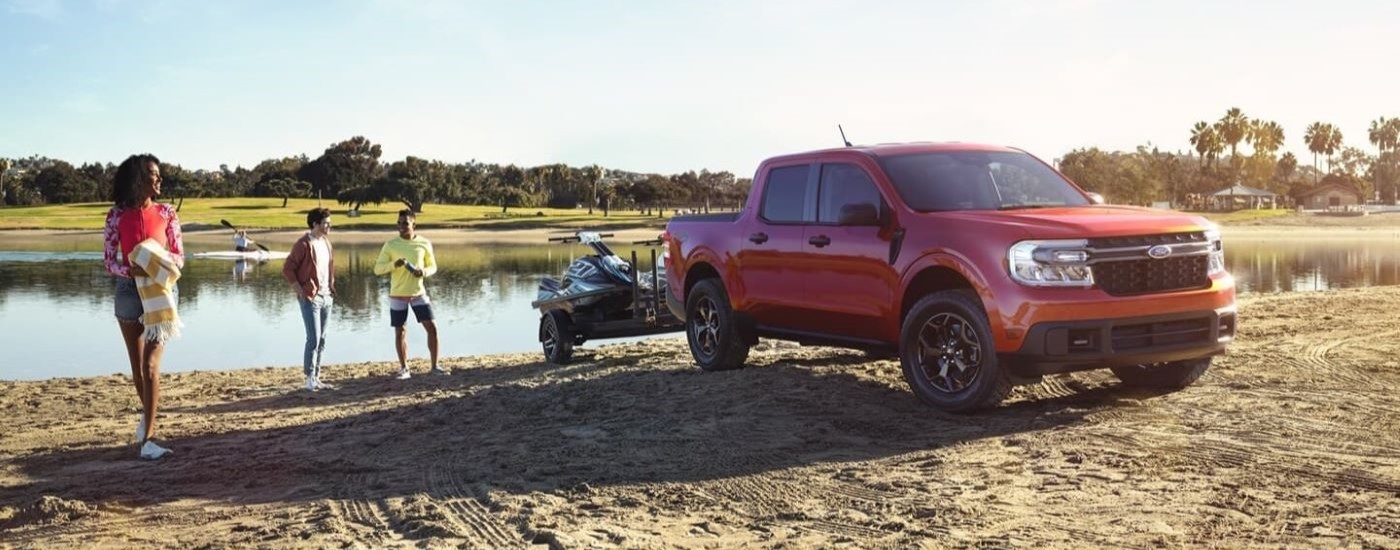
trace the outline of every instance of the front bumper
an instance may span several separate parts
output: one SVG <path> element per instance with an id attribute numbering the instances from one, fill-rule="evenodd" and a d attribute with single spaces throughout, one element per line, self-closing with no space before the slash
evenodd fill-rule
<path id="1" fill-rule="evenodd" d="M 1033 325 L 1017 352 L 1000 354 L 999 360 L 1021 375 L 1041 375 L 1099 368 L 1195 359 L 1221 354 L 1234 338 L 1236 327 L 1236 309 L 1230 307 L 1210 311 L 1177 313 L 1104 320 L 1044 322 Z"/>

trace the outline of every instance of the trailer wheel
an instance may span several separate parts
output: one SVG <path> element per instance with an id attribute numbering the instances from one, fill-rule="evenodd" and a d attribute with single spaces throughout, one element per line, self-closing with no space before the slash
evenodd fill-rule
<path id="1" fill-rule="evenodd" d="M 751 347 L 742 338 L 735 321 L 734 314 L 723 286 L 718 279 L 710 278 L 698 282 L 691 291 L 686 302 L 686 330 L 689 347 L 695 361 L 702 370 L 711 371 L 731 370 L 742 366 Z"/>
<path id="2" fill-rule="evenodd" d="M 573 332 L 572 324 L 568 317 L 562 311 L 554 310 L 541 316 L 539 336 L 546 361 L 561 365 L 567 364 L 571 359 L 576 336 Z"/>

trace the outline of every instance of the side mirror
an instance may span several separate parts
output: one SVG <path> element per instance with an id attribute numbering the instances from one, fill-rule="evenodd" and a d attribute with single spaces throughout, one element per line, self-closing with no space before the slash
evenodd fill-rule
<path id="1" fill-rule="evenodd" d="M 838 225 L 843 226 L 876 226 L 880 225 L 880 219 L 877 207 L 871 203 L 856 203 L 842 206 L 838 218 Z"/>
<path id="2" fill-rule="evenodd" d="M 1095 192 L 1085 192 L 1092 204 L 1098 205 L 1106 203 L 1104 197 L 1100 194 Z"/>

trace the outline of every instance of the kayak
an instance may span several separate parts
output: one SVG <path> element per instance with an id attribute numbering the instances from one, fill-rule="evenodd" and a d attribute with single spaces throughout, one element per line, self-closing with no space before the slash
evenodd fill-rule
<path id="1" fill-rule="evenodd" d="M 266 261 L 276 259 L 286 259 L 290 253 L 281 251 L 270 251 L 254 250 L 241 252 L 237 251 L 223 251 L 199 252 L 192 254 L 192 258 L 225 260 Z"/>

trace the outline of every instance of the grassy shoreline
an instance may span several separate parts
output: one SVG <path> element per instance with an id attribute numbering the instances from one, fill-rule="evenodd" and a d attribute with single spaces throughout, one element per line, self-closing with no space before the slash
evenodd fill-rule
<path id="1" fill-rule="evenodd" d="M 281 199 L 253 198 L 193 199 L 184 201 L 179 212 L 183 227 L 188 231 L 207 229 L 224 229 L 220 220 L 227 220 L 237 226 L 257 230 L 302 230 L 305 226 L 305 212 L 319 205 L 330 208 L 336 227 L 356 229 L 393 229 L 401 203 L 362 206 L 357 217 L 348 217 L 346 207 L 333 202 L 310 199 L 291 199 L 284 208 Z M 635 211 L 612 211 L 605 218 L 600 209 L 591 214 L 585 209 L 529 208 L 512 208 L 504 212 L 494 206 L 428 204 L 418 216 L 420 228 L 465 228 L 494 231 L 506 231 L 530 229 L 632 229 L 663 226 L 667 218 L 640 214 Z M 110 203 L 83 203 L 24 207 L 0 207 L 0 230 L 101 230 Z"/>
<path id="2" fill-rule="evenodd" d="M 547 237 L 565 235 L 584 229 L 613 233 L 618 241 L 652 239 L 661 232 L 669 218 L 640 214 L 635 211 L 613 211 L 605 218 L 599 210 L 592 214 L 582 209 L 514 208 L 504 213 L 495 206 L 427 205 L 419 217 L 419 228 L 424 235 L 440 243 L 486 243 L 545 244 Z M 221 219 L 250 230 L 255 239 L 268 244 L 290 244 L 304 231 L 304 213 L 318 204 L 315 199 L 292 199 L 283 208 L 281 199 L 241 198 L 233 199 L 192 199 L 185 201 L 180 213 L 187 240 L 197 244 L 226 245 L 230 231 L 221 224 Z M 1400 212 L 1351 217 L 1329 216 L 1283 210 L 1246 210 L 1226 213 L 1191 211 L 1220 225 L 1227 238 L 1400 238 Z M 28 207 L 0 207 L 0 246 L 20 247 L 75 246 L 98 237 L 109 206 L 106 202 Z M 363 207 L 358 217 L 348 217 L 344 205 L 321 202 L 333 211 L 334 237 L 340 242 L 381 242 L 395 230 L 394 222 L 401 205 L 388 203 Z"/>

